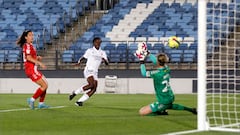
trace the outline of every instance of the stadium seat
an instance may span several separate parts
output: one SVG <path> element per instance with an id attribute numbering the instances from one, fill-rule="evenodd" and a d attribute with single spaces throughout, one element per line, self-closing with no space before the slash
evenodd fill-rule
<path id="1" fill-rule="evenodd" d="M 13 52 L 13 50 L 10 50 L 8 53 L 7 58 L 7 62 L 14 63 L 21 62 L 19 61 L 20 59 L 19 51 L 15 50 L 17 52 Z"/>
<path id="2" fill-rule="evenodd" d="M 74 51 L 72 50 L 65 50 L 62 55 L 62 61 L 65 63 L 72 63 L 74 59 Z"/>
<path id="3" fill-rule="evenodd" d="M 113 50 L 119 50 L 119 54 L 122 59 L 128 54 L 126 52 L 131 53 L 135 51 L 137 46 L 137 42 L 144 41 L 151 44 L 149 47 L 150 50 L 157 50 L 160 52 L 164 52 L 169 53 L 170 49 L 166 45 L 168 37 L 175 35 L 182 38 L 183 40 L 178 50 L 186 50 L 190 49 L 197 50 L 197 0 L 163 0 L 159 1 L 145 0 L 137 0 L 135 1 L 128 0 L 124 1 L 120 1 L 111 9 L 106 13 L 91 27 L 68 48 L 76 51 L 77 49 L 86 50 L 92 46 L 91 42 L 94 36 L 100 36 L 104 41 L 101 46 L 105 50 L 109 50 L 109 54 Z M 70 0 L 65 1 L 61 0 L 42 1 L 40 0 L 10 0 L 8 1 L 0 2 L 2 5 L 0 17 L 0 43 L 4 40 L 14 42 L 24 29 L 32 29 L 37 35 L 37 49 L 44 49 L 46 48 L 45 44 L 52 44 L 52 37 L 57 39 L 61 33 L 66 33 L 67 27 L 71 27 L 73 22 L 78 19 L 78 15 L 82 15 L 82 11 L 89 10 L 91 5 L 96 4 L 95 0 L 82 1 Z M 206 27 L 211 28 L 215 28 L 216 31 L 222 29 L 231 31 L 235 30 L 232 26 L 228 27 L 224 25 L 227 21 L 230 24 L 236 23 L 234 12 L 226 12 L 227 9 L 234 9 L 233 5 L 225 3 L 215 4 L 210 1 L 206 5 L 211 9 L 215 8 L 220 9 L 213 13 L 216 17 L 213 18 L 207 17 L 207 21 L 211 23 Z M 134 39 L 136 43 L 134 47 L 128 42 L 129 46 L 114 45 L 109 47 L 110 44 L 115 42 L 108 36 L 113 36 L 117 40 L 126 41 Z M 228 35 L 217 32 L 208 32 L 209 37 L 217 38 L 228 37 Z M 14 49 L 14 47 L 5 45 L 0 49 Z M 214 46 L 220 44 L 219 40 L 214 40 Z M 126 48 L 130 50 L 125 52 L 121 51 Z M 111 34 L 110 32 L 114 31 L 115 27 L 117 32 Z M 226 18 L 220 19 L 220 15 L 224 16 Z M 208 10 L 208 14 L 214 11 L 212 10 Z M 230 15 L 231 19 L 225 19 Z M 117 28 L 120 24 L 122 24 L 122 27 Z M 146 10 L 153 10 L 151 13 Z M 153 42 L 148 39 L 153 38 Z M 160 43 L 163 45 L 158 45 L 155 43 Z M 215 25 L 219 23 L 223 23 L 220 25 Z M 121 34 L 122 31 L 125 34 Z M 75 61 L 75 56 L 73 58 Z"/>
<path id="4" fill-rule="evenodd" d="M 193 49 L 187 49 L 189 50 L 184 50 L 183 55 L 183 62 L 188 63 L 193 63 L 197 57 L 197 50 Z"/>
<path id="5" fill-rule="evenodd" d="M 80 45 L 80 46 L 82 50 L 86 50 L 90 48 L 92 48 L 92 44 L 88 43 L 83 43 L 81 44 Z"/>
<path id="6" fill-rule="evenodd" d="M 189 47 L 189 49 L 197 50 L 198 46 L 198 44 L 196 43 L 191 43 Z"/>
<path id="7" fill-rule="evenodd" d="M 6 62 L 5 54 L 5 50 L 0 50 L 0 63 L 2 63 Z"/>
<path id="8" fill-rule="evenodd" d="M 104 50 L 111 50 L 109 51 L 114 50 L 116 49 L 116 45 L 114 44 L 107 44 L 104 48 Z"/>
<path id="9" fill-rule="evenodd" d="M 194 57 L 196 57 L 192 54 L 183 54 L 183 62 L 186 63 L 193 63 L 194 61 Z"/>
<path id="10" fill-rule="evenodd" d="M 116 63 L 120 62 L 121 60 L 121 55 L 118 53 L 110 53 L 109 60 L 109 62 Z"/>
<path id="11" fill-rule="evenodd" d="M 188 48 L 188 44 L 186 43 L 181 43 L 178 49 L 181 50 L 187 50 Z"/>
<path id="12" fill-rule="evenodd" d="M 164 46 L 164 44 L 160 43 L 157 43 L 153 44 L 152 50 L 153 49 L 154 50 L 158 50 L 159 52 L 163 52 Z"/>
<path id="13" fill-rule="evenodd" d="M 79 58 L 83 56 L 85 52 L 85 50 L 74 50 L 74 56 L 73 61 L 76 62 L 80 59 Z"/>
<path id="14" fill-rule="evenodd" d="M 116 46 L 116 50 L 121 51 L 127 51 L 128 47 L 127 43 L 120 43 Z"/>
<path id="15" fill-rule="evenodd" d="M 170 57 L 170 62 L 173 63 L 181 63 L 183 61 L 181 60 L 182 58 L 181 54 L 171 54 Z"/>

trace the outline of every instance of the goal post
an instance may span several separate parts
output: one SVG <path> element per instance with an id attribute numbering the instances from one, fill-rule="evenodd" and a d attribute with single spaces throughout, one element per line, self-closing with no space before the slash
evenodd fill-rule
<path id="1" fill-rule="evenodd" d="M 197 71 L 198 75 L 198 118 L 197 116 L 198 122 L 198 130 L 207 130 L 206 117 L 206 47 L 207 49 L 206 38 L 206 1 L 204 0 L 199 0 L 198 3 L 198 73 Z"/>
<path id="2" fill-rule="evenodd" d="M 198 0 L 198 131 L 210 130 L 240 132 L 240 66 L 239 62 L 240 54 L 240 0 Z"/>

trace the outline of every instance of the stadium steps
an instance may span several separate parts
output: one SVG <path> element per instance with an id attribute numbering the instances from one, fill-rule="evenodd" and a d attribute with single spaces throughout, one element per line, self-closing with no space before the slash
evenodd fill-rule
<path id="1" fill-rule="evenodd" d="M 159 6 L 161 2 L 156 0 L 152 2 L 154 3 L 149 3 L 147 7 L 146 4 L 147 3 L 139 3 L 136 8 L 132 8 L 129 14 L 125 15 L 124 19 L 119 21 L 118 25 L 114 26 L 112 30 L 112 31 L 107 32 L 106 36 L 108 39 L 109 37 L 111 41 L 116 41 L 128 38 L 128 36 L 131 32 L 132 31 L 137 28 L 137 26 L 143 22 L 154 10 L 155 9 Z"/>
<path id="2" fill-rule="evenodd" d="M 82 36 L 84 32 L 88 30 L 91 26 L 95 24 L 98 19 L 101 18 L 104 13 L 102 12 L 91 12 L 87 13 L 83 16 L 78 17 L 79 21 L 74 23 L 73 26 L 73 27 L 68 28 L 65 33 L 62 33 L 59 38 L 59 39 L 54 40 L 54 46 L 44 51 L 46 51 L 44 54 L 51 59 L 50 61 L 46 61 L 47 65 L 50 65 L 50 70 L 53 69 L 53 70 L 55 69 L 56 59 L 54 61 L 54 58 L 52 58 L 56 56 L 56 47 L 57 47 L 59 51 L 58 54 L 58 65 L 60 69 L 64 69 L 68 67 L 68 65 L 72 65 L 73 64 L 62 63 L 62 58 L 61 60 L 62 55 L 61 55 L 63 51 L 68 49 L 72 43 L 76 42 L 77 39 Z"/>

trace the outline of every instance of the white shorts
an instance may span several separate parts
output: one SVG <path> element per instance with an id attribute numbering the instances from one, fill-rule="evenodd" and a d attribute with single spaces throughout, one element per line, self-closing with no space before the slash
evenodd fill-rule
<path id="1" fill-rule="evenodd" d="M 86 68 L 84 70 L 84 77 L 87 78 L 91 76 L 93 76 L 95 80 L 98 80 L 98 72 L 94 70 Z"/>

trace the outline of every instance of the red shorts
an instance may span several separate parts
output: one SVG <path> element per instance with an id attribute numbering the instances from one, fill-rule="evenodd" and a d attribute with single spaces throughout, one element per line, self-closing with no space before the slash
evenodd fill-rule
<path id="1" fill-rule="evenodd" d="M 40 71 L 36 70 L 32 69 L 34 70 L 25 70 L 25 72 L 28 78 L 29 78 L 34 82 L 35 82 L 40 79 L 42 78 L 42 73 Z"/>

